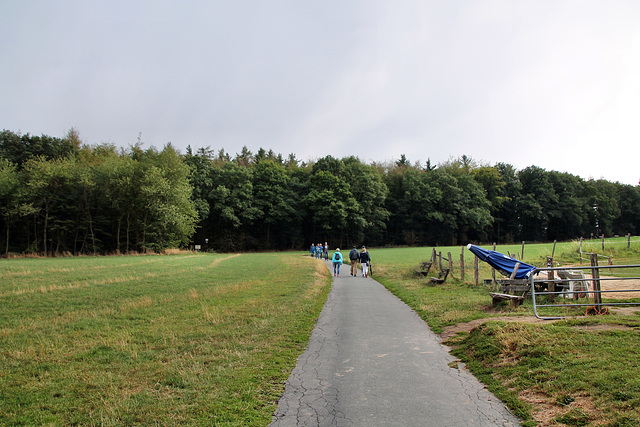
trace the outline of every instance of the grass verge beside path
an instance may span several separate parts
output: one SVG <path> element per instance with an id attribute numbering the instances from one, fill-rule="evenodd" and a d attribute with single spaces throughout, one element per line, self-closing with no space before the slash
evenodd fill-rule
<path id="1" fill-rule="evenodd" d="M 331 279 L 324 263 L 314 261 L 297 253 L 275 254 L 143 256 L 61 258 L 55 259 L 21 259 L 0 261 L 0 425 L 218 425 L 263 426 L 269 423 L 290 372 L 304 348 L 329 291 Z"/>
<path id="2" fill-rule="evenodd" d="M 514 310 L 506 306 L 492 308 L 488 287 L 461 282 L 459 267 L 444 285 L 428 285 L 429 278 L 414 276 L 419 264 L 430 257 L 432 248 L 401 248 L 396 249 L 371 249 L 375 278 L 415 310 L 429 325 L 435 333 L 442 333 L 446 327 L 479 319 L 500 317 L 506 321 L 490 321 L 468 333 L 462 333 L 447 342 L 462 362 L 528 426 L 587 426 L 594 425 L 616 427 L 640 425 L 640 416 L 637 409 L 640 405 L 640 316 L 616 314 L 586 318 L 581 316 L 585 311 L 565 313 L 577 317 L 562 321 L 532 324 L 507 321 L 513 316 L 534 318 L 530 300 Z M 551 252 L 550 245 L 528 245 L 528 253 L 541 257 Z M 639 264 L 640 256 L 632 251 L 624 251 L 624 264 Z M 445 254 L 450 250 L 459 259 L 459 248 L 438 248 Z M 481 279 L 490 277 L 490 270 L 486 267 L 481 273 Z M 437 276 L 437 269 L 433 268 L 431 276 Z M 467 272 L 467 280 L 473 277 L 473 273 Z M 537 261 L 529 261 L 535 265 L 542 265 Z"/>

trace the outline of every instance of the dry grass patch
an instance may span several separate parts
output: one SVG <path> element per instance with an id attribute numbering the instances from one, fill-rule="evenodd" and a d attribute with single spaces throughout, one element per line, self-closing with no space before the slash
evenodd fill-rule
<path id="1" fill-rule="evenodd" d="M 219 258 L 216 258 L 214 261 L 207 265 L 207 268 L 214 268 L 218 266 L 221 262 L 225 261 L 241 256 L 241 254 L 232 254 L 227 256 Z"/>
<path id="2" fill-rule="evenodd" d="M 190 254 L 176 256 L 71 258 L 10 260 L 2 266 L 0 285 L 0 388 L 0 425 L 166 425 L 174 422 L 184 425 L 267 425 L 289 373 L 303 350 L 328 293 L 330 281 L 325 267 L 297 254 Z"/>

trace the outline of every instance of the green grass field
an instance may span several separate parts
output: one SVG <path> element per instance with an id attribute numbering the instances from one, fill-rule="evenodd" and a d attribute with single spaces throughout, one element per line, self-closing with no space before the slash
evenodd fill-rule
<path id="1" fill-rule="evenodd" d="M 303 253 L 203 254 L 0 260 L 0 425 L 203 425 L 264 426 L 269 424 L 285 382 L 305 346 L 329 290 L 331 277 L 325 265 Z M 640 424 L 640 380 L 637 374 L 640 364 L 640 315 L 617 315 L 584 317 L 547 324 L 532 324 L 492 321 L 448 341 L 457 356 L 528 425 L 589 425 L 628 426 Z M 533 315 L 530 302 L 514 310 L 505 306 L 493 310 L 486 286 L 472 284 L 473 255 L 465 249 L 466 281 L 461 281 L 458 266 L 444 285 L 430 287 L 413 273 L 420 262 L 430 257 L 432 248 L 373 249 L 373 277 L 415 309 L 437 334 L 449 326 L 476 319 Z M 602 255 L 613 256 L 616 265 L 640 262 L 640 248 L 626 249 L 624 242 L 608 248 Z M 579 264 L 576 241 L 556 245 L 555 259 L 567 264 Z M 552 251 L 552 244 L 525 246 L 525 261 L 539 266 Z M 458 264 L 462 247 L 437 248 L 437 252 L 450 253 Z M 496 249 L 514 254 L 521 251 L 521 244 Z M 480 279 L 490 278 L 490 269 L 482 264 Z"/>
<path id="2" fill-rule="evenodd" d="M 329 289 L 330 277 L 324 264 L 292 253 L 284 254 L 88 257 L 72 258 L 0 260 L 0 425 L 218 425 L 263 426 L 269 423 L 279 396 L 299 354 L 303 351 Z"/>
<path id="3" fill-rule="evenodd" d="M 432 248 L 372 249 L 370 253 L 374 264 L 374 277 L 419 313 L 437 334 L 447 327 L 482 318 L 501 318 L 505 321 L 491 321 L 469 333 L 462 333 L 448 342 L 454 349 L 454 354 L 467 364 L 474 374 L 508 405 L 511 410 L 523 420 L 525 426 L 579 426 L 598 425 L 623 427 L 640 425 L 637 409 L 640 405 L 640 352 L 640 314 L 584 317 L 584 309 L 549 309 L 549 314 L 570 316 L 567 320 L 544 324 L 533 324 L 506 321 L 515 316 L 533 318 L 533 308 L 530 299 L 517 309 L 511 309 L 506 305 L 493 309 L 488 293 L 492 289 L 482 281 L 492 277 L 489 265 L 480 261 L 480 284 L 475 286 L 473 272 L 473 254 L 465 249 L 466 281 L 460 281 L 460 261 L 461 247 L 435 248 L 446 257 L 451 252 L 455 271 L 445 285 L 431 286 L 426 278 L 414 275 L 419 263 L 431 257 Z M 626 239 L 618 239 L 616 244 L 607 243 L 604 253 L 598 240 L 589 247 L 583 242 L 583 251 L 592 250 L 611 258 L 616 265 L 640 264 L 640 244 L 636 242 L 630 249 L 626 249 Z M 556 244 L 554 259 L 562 265 L 579 265 L 578 242 Z M 553 250 L 553 244 L 525 245 L 524 261 L 542 267 Z M 521 253 L 521 245 L 497 246 L 498 252 Z M 636 277 L 640 275 L 637 270 L 631 270 Z M 430 271 L 437 276 L 435 268 Z M 614 270 L 609 274 L 620 274 Z"/>

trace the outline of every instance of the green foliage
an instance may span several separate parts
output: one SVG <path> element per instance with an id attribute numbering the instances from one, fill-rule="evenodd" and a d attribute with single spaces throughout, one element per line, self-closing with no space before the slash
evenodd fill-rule
<path id="1" fill-rule="evenodd" d="M 10 160 L 21 168 L 24 163 L 31 158 L 38 157 L 48 160 L 52 160 L 67 157 L 73 157 L 77 153 L 78 147 L 77 133 L 72 129 L 65 139 L 57 138 L 45 135 L 39 136 L 32 136 L 28 134 L 22 135 L 6 130 L 0 131 L 0 157 Z"/>
<path id="2" fill-rule="evenodd" d="M 640 233 L 640 188 L 606 181 L 584 180 L 576 176 L 531 166 L 519 171 L 507 164 L 485 165 L 465 155 L 437 165 L 413 163 L 403 155 L 396 162 L 367 164 L 354 156 L 338 159 L 329 155 L 308 163 L 261 148 L 255 154 L 245 146 L 233 159 L 224 149 L 199 148 L 182 155 L 169 144 L 160 152 L 153 148 L 144 150 L 141 141 L 120 152 L 108 144 L 92 147 L 84 146 L 77 131 L 72 128 L 63 139 L 16 134 L 4 130 L 0 135 L 0 158 L 14 165 L 11 173 L 4 165 L 5 175 L 17 176 L 20 183 L 31 183 L 1 191 L 2 227 L 6 252 L 42 252 L 99 253 L 154 250 L 196 244 L 208 250 L 232 251 L 303 248 L 311 242 L 326 241 L 332 247 L 352 245 L 449 245 L 483 242 L 549 241 Z M 43 178 L 36 178 L 37 169 Z"/>
<path id="3" fill-rule="evenodd" d="M 265 225 L 264 245 L 270 249 L 275 246 L 273 240 L 274 234 L 276 239 L 282 241 L 282 237 L 286 236 L 290 228 L 294 227 L 298 214 L 299 205 L 294 192 L 290 185 L 291 178 L 287 173 L 283 165 L 272 160 L 262 160 L 256 165 L 254 173 L 254 192 L 255 196 L 254 201 L 261 220 Z"/>
<path id="4" fill-rule="evenodd" d="M 9 249 L 10 233 L 14 221 L 20 218 L 36 212 L 32 205 L 22 201 L 20 197 L 20 177 L 18 174 L 16 165 L 5 159 L 0 157 L 0 214 L 4 220 L 6 232 L 6 239 L 5 254 L 8 254 Z"/>
<path id="5" fill-rule="evenodd" d="M 154 160 L 154 164 L 149 165 L 145 170 L 140 188 L 141 195 L 147 208 L 146 219 L 149 223 L 149 227 L 146 231 L 152 241 L 152 247 L 159 250 L 172 247 L 181 247 L 186 245 L 194 232 L 197 214 L 191 200 L 191 187 L 188 180 L 188 166 L 184 164 L 180 156 L 171 146 L 167 146 Z"/>
<path id="6" fill-rule="evenodd" d="M 36 156 L 15 156 L 15 162 L 0 157 L 1 212 L 3 217 L 7 252 L 13 247 L 20 251 L 45 253 L 99 253 L 124 251 L 161 250 L 172 247 L 182 247 L 188 244 L 195 231 L 197 216 L 192 198 L 192 187 L 189 181 L 189 169 L 180 154 L 168 144 L 161 152 L 151 149 L 144 151 L 138 146 L 132 147 L 130 152 L 117 153 L 113 146 L 79 147 L 79 136 L 73 130 L 68 133 L 68 139 L 59 143 L 43 137 L 34 145 L 32 139 L 27 146 L 24 137 L 18 139 L 25 147 L 25 152 L 45 152 Z M 7 138 L 5 132 L 1 141 L 4 145 L 0 152 L 13 154 L 16 146 L 7 143 L 7 139 L 17 144 L 16 138 Z M 25 230 L 10 241 L 10 230 Z"/>
<path id="7" fill-rule="evenodd" d="M 334 175 L 327 171 L 321 170 L 310 177 L 310 190 L 305 201 L 308 208 L 312 213 L 311 216 L 313 223 L 317 226 L 319 233 L 328 234 L 345 230 L 348 224 L 348 220 L 350 213 L 357 212 L 359 208 L 355 199 L 351 194 L 348 188 L 348 184 L 342 181 L 338 176 Z"/>

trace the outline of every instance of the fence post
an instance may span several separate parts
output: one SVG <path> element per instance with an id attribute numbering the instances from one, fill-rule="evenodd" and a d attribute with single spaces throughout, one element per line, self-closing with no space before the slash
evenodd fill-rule
<path id="1" fill-rule="evenodd" d="M 439 271 L 443 270 L 442 269 L 442 252 L 440 252 L 442 251 L 438 252 L 438 263 Z"/>
<path id="2" fill-rule="evenodd" d="M 431 256 L 432 265 L 435 265 L 436 263 L 436 250 L 434 247 L 432 250 L 432 258 Z"/>
<path id="3" fill-rule="evenodd" d="M 582 263 L 582 245 L 583 237 L 580 237 L 579 246 L 579 254 L 580 266 Z"/>
<path id="4" fill-rule="evenodd" d="M 602 300 L 600 290 L 601 292 L 599 269 L 597 268 L 592 268 L 592 274 L 594 294 L 594 301 L 597 312 L 599 313 L 601 309 Z M 591 253 L 590 259 L 592 267 L 597 267 L 598 263 L 597 254 Z"/>
<path id="5" fill-rule="evenodd" d="M 555 292 L 555 274 L 554 270 L 550 270 L 547 272 L 549 281 L 548 284 L 548 290 L 551 292 Z M 553 257 L 547 257 L 547 268 L 553 268 Z M 548 295 L 548 299 L 551 303 L 555 298 L 556 294 L 552 294 Z"/>
<path id="6" fill-rule="evenodd" d="M 449 269 L 450 273 L 452 276 L 453 278 L 453 265 L 452 256 L 451 252 L 448 252 L 448 257 Z"/>
<path id="7" fill-rule="evenodd" d="M 604 254 L 605 248 L 605 236 L 603 232 L 602 237 L 602 250 Z"/>
<path id="8" fill-rule="evenodd" d="M 630 239 L 631 233 L 628 233 L 627 238 L 628 238 L 627 247 L 629 250 L 630 246 Z"/>
<path id="9" fill-rule="evenodd" d="M 474 257 L 474 277 L 475 285 L 477 286 L 479 283 L 479 261 L 478 257 Z"/>
<path id="10" fill-rule="evenodd" d="M 460 257 L 461 275 L 461 280 L 464 281 L 465 275 L 464 253 L 464 251 L 465 247 L 463 245 Z"/>
<path id="11" fill-rule="evenodd" d="M 525 241 L 522 241 L 522 245 L 521 258 L 520 258 L 523 262 L 524 260 L 524 255 Z"/>

